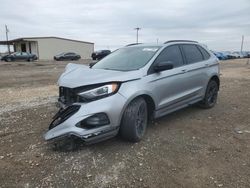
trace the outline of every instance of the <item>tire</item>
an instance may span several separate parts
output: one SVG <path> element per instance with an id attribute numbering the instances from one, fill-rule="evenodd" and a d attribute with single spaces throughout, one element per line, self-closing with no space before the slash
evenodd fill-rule
<path id="1" fill-rule="evenodd" d="M 7 58 L 6 61 L 7 62 L 11 62 L 13 60 L 11 58 Z"/>
<path id="2" fill-rule="evenodd" d="M 217 101 L 218 92 L 219 88 L 217 82 L 214 80 L 210 80 L 207 86 L 205 96 L 203 100 L 199 103 L 200 107 L 207 109 L 214 107 Z"/>
<path id="3" fill-rule="evenodd" d="M 123 114 L 122 120 L 120 128 L 120 133 L 123 138 L 129 141 L 134 142 L 139 142 L 142 138 L 146 130 L 148 117 L 147 107 L 147 103 L 146 102 L 143 98 L 139 97 L 141 98 L 137 98 L 130 103 L 125 110 Z"/>

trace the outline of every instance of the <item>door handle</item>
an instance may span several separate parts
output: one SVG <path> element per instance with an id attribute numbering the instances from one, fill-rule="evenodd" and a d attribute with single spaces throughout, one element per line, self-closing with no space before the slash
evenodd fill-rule
<path id="1" fill-rule="evenodd" d="M 187 69 L 185 69 L 181 70 L 182 73 L 186 73 L 187 71 Z"/>

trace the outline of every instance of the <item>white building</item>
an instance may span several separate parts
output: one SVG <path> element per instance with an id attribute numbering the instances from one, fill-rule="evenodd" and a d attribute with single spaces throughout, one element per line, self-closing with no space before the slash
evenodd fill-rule
<path id="1" fill-rule="evenodd" d="M 93 53 L 94 49 L 94 43 L 69 39 L 57 37 L 29 37 L 25 38 L 20 38 L 12 40 L 6 41 L 0 41 L 0 44 L 5 45 L 10 44 L 8 45 L 13 45 L 13 48 L 15 52 L 29 52 L 38 56 L 38 59 L 43 60 L 52 60 L 54 56 L 63 52 L 74 52 L 80 55 L 81 55 L 82 59 L 91 59 L 91 54 Z"/>

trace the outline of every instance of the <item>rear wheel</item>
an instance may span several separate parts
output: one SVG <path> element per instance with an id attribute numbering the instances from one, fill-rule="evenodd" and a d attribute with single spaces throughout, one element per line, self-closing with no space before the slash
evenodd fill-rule
<path id="1" fill-rule="evenodd" d="M 218 91 L 218 85 L 216 81 L 214 80 L 210 80 L 207 87 L 205 96 L 203 100 L 199 103 L 201 107 L 206 108 L 211 108 L 215 106 L 213 105 L 215 105 L 217 101 Z"/>
<path id="2" fill-rule="evenodd" d="M 120 133 L 122 137 L 129 141 L 133 142 L 137 142 L 141 140 L 146 130 L 147 124 L 148 115 L 147 110 L 147 104 L 144 99 L 140 97 L 141 98 L 137 98 L 130 103 L 125 110 L 123 115 L 120 129 Z"/>

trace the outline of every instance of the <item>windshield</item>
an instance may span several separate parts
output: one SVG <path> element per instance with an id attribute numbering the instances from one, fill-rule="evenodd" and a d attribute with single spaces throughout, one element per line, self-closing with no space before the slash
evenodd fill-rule
<path id="1" fill-rule="evenodd" d="M 145 46 L 137 47 L 139 46 L 135 47 L 122 48 L 112 53 L 104 58 L 94 65 L 92 68 L 97 69 L 105 69 L 112 70 L 125 71 L 129 71 L 139 69 L 146 65 L 160 47 L 158 46 Z"/>

